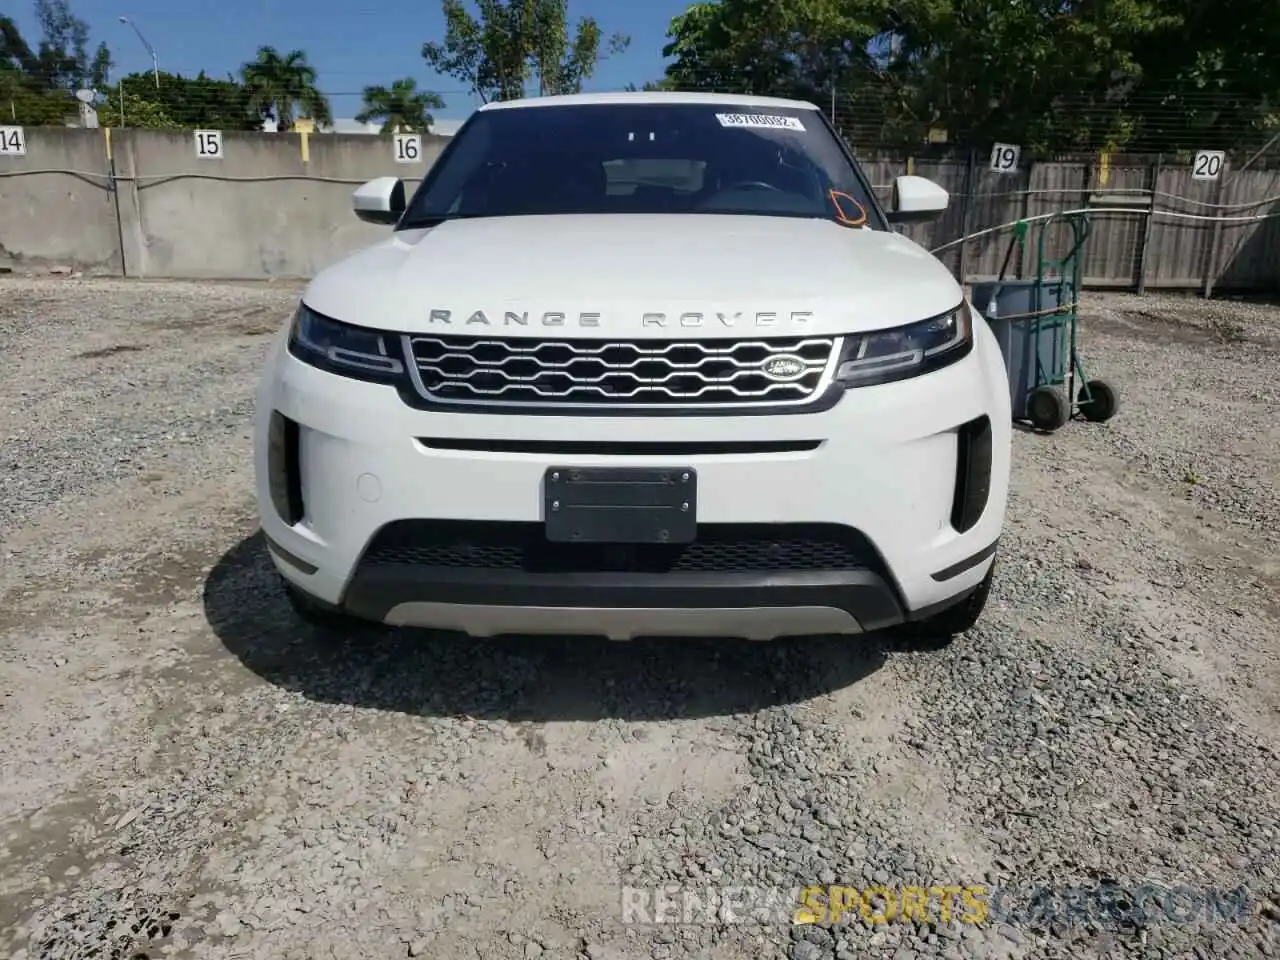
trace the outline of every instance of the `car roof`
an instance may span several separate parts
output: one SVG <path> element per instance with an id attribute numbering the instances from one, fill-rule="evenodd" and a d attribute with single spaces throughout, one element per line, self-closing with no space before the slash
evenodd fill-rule
<path id="1" fill-rule="evenodd" d="M 699 104 L 747 107 L 804 109 L 817 111 L 818 107 L 811 102 L 771 97 L 712 93 L 656 91 L 628 92 L 586 93 L 525 98 L 506 101 L 492 101 L 479 107 L 480 111 L 578 105 L 625 105 L 641 103 Z"/>

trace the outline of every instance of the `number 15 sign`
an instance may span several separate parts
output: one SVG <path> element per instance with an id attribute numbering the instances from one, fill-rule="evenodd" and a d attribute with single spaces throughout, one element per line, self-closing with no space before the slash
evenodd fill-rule
<path id="1" fill-rule="evenodd" d="M 224 155 L 223 150 L 222 132 L 218 130 L 195 130 L 194 134 L 195 152 L 198 159 L 207 160 L 222 160 Z"/>

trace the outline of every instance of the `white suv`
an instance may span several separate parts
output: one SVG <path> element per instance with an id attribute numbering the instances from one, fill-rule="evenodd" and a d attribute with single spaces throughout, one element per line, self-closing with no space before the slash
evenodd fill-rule
<path id="1" fill-rule="evenodd" d="M 774 636 L 855 633 L 921 620 L 939 640 L 971 627 L 987 599 L 1006 507 L 1011 437 L 1009 386 L 998 344 L 947 268 L 889 224 L 937 216 L 948 204 L 947 192 L 921 177 L 899 177 L 887 215 L 844 143 L 813 104 L 759 97 L 648 93 L 568 96 L 486 104 L 464 124 L 408 201 L 401 180 L 372 180 L 353 194 L 360 219 L 395 226 L 390 236 L 318 274 L 270 351 L 257 398 L 255 457 L 262 531 L 295 609 L 309 620 L 358 619 L 489 634 Z"/>

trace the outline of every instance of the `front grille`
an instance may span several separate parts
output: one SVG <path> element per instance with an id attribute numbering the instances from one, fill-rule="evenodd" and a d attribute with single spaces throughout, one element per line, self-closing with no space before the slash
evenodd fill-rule
<path id="1" fill-rule="evenodd" d="M 879 569 L 878 557 L 863 535 L 851 528 L 830 524 L 699 524 L 695 543 L 684 545 L 648 544 L 567 544 L 546 541 L 541 524 L 516 522 L 409 520 L 394 522 L 379 530 L 361 560 L 364 566 L 412 565 L 442 568 L 543 573 L 585 573 L 608 572 L 659 573 L 689 572 L 732 573 Z"/>
<path id="2" fill-rule="evenodd" d="M 525 407 L 634 408 L 748 407 L 803 404 L 815 398 L 828 378 L 828 370 L 837 354 L 835 338 L 825 337 L 741 340 L 628 341 L 503 339 L 432 335 L 408 338 L 421 391 L 427 400 L 445 404 Z"/>

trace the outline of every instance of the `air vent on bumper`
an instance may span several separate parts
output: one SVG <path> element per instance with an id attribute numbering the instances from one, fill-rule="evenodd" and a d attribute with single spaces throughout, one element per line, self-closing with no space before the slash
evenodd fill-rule
<path id="1" fill-rule="evenodd" d="M 984 415 L 962 425 L 957 432 L 957 453 L 955 486 L 951 518 L 952 528 L 962 533 L 972 529 L 977 523 L 985 510 L 990 494 L 992 458 L 992 432 L 990 420 Z"/>
<path id="2" fill-rule="evenodd" d="M 281 519 L 291 526 L 301 521 L 304 515 L 299 450 L 299 426 L 296 422 L 273 410 L 270 421 L 268 439 L 268 473 L 270 493 L 274 508 Z"/>

